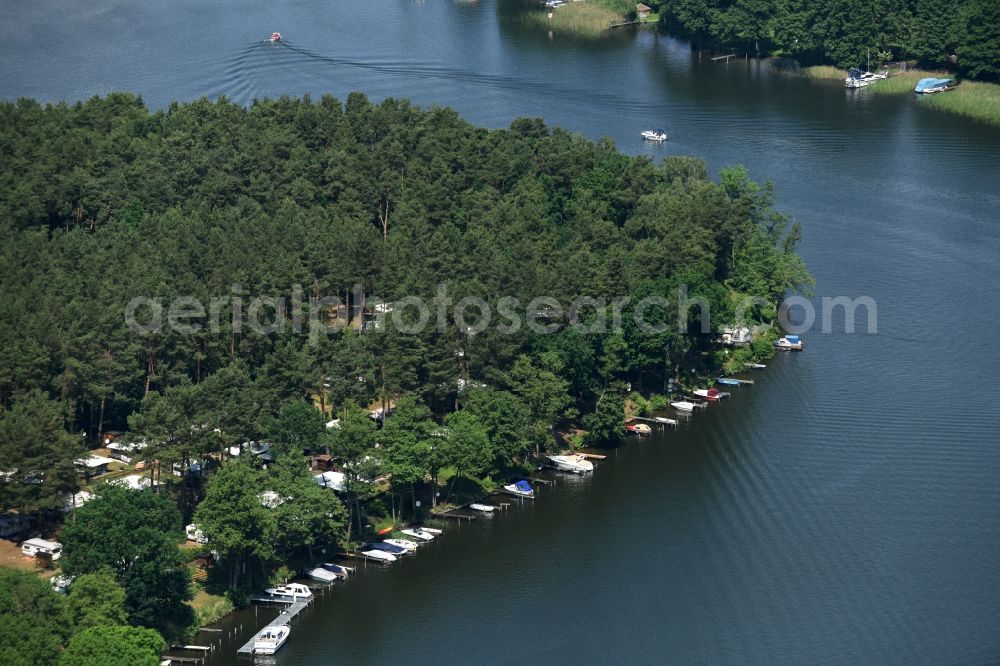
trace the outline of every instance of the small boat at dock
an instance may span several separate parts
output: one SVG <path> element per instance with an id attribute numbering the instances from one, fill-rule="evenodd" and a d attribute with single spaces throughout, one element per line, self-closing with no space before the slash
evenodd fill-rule
<path id="1" fill-rule="evenodd" d="M 290 627 L 287 625 L 273 625 L 265 628 L 257 637 L 254 641 L 252 650 L 252 654 L 259 655 L 274 655 L 284 644 L 287 640 L 290 633 Z"/>
<path id="2" fill-rule="evenodd" d="M 505 485 L 503 489 L 516 496 L 530 498 L 534 498 L 534 489 L 528 481 L 524 480 L 520 480 L 512 484 Z"/>
<path id="3" fill-rule="evenodd" d="M 803 348 L 803 343 L 798 335 L 787 335 L 780 338 L 774 343 L 775 348 L 787 351 L 801 351 Z"/>
<path id="4" fill-rule="evenodd" d="M 731 394 L 726 392 L 721 392 L 713 387 L 706 389 L 697 389 L 693 391 L 693 394 L 698 397 L 703 398 L 712 402 L 717 402 L 723 399 L 731 396 Z"/>
<path id="5" fill-rule="evenodd" d="M 695 409 L 707 407 L 707 403 L 702 403 L 685 400 L 670 402 L 670 406 L 681 411 L 689 412 L 693 412 Z"/>
<path id="6" fill-rule="evenodd" d="M 626 424 L 626 431 L 631 434 L 635 434 L 641 436 L 645 436 L 652 433 L 651 427 L 643 423 L 633 424 L 635 423 Z"/>
<path id="7" fill-rule="evenodd" d="M 298 583 L 290 583 L 271 588 L 267 588 L 264 592 L 271 600 L 289 603 L 293 603 L 297 601 L 305 601 L 311 599 L 313 595 L 311 590 L 308 586 Z"/>
<path id="8" fill-rule="evenodd" d="M 738 386 L 742 383 L 739 379 L 724 377 L 716 378 L 716 383 L 721 385 L 734 386 Z"/>
<path id="9" fill-rule="evenodd" d="M 400 533 L 417 539 L 424 542 L 433 540 L 437 535 L 428 528 L 417 527 L 415 528 L 408 528 L 400 530 Z"/>
<path id="10" fill-rule="evenodd" d="M 317 582 L 330 584 L 334 582 L 341 576 L 320 566 L 303 571 L 305 576 Z"/>
<path id="11" fill-rule="evenodd" d="M 420 545 L 416 542 L 406 539 L 389 538 L 385 539 L 385 543 L 405 549 L 411 553 L 415 553 Z"/>
<path id="12" fill-rule="evenodd" d="M 675 426 L 675 427 L 679 425 L 679 420 L 663 417 L 654 417 L 655 421 L 664 425 Z"/>
<path id="13" fill-rule="evenodd" d="M 396 545 L 387 541 L 382 541 L 368 544 L 369 549 L 388 553 L 396 557 L 405 556 L 413 553 L 407 548 Z"/>
<path id="14" fill-rule="evenodd" d="M 765 364 L 757 363 L 752 363 L 748 366 L 753 369 L 766 369 L 767 366 Z"/>
<path id="15" fill-rule="evenodd" d="M 863 71 L 857 68 L 853 68 L 849 70 L 848 75 L 845 80 L 845 88 L 858 88 L 865 87 L 881 80 L 888 78 L 888 71 L 883 71 L 878 73 L 874 73 L 869 71 Z"/>
<path id="16" fill-rule="evenodd" d="M 349 574 L 353 572 L 352 568 L 332 563 L 323 563 L 320 567 L 340 578 L 345 580 L 348 578 Z"/>
<path id="17" fill-rule="evenodd" d="M 392 554 L 381 550 L 373 549 L 361 551 L 361 554 L 368 558 L 386 563 L 396 562 L 397 558 Z"/>
<path id="18" fill-rule="evenodd" d="M 421 532 L 434 536 L 439 536 L 443 534 L 445 530 L 429 527 L 423 526 L 419 526 L 412 529 Z"/>
<path id="19" fill-rule="evenodd" d="M 557 470 L 577 474 L 582 474 L 592 472 L 594 468 L 592 462 L 583 456 L 576 454 L 569 454 L 567 455 L 557 455 L 549 456 L 550 462 L 551 460 Z"/>
<path id="20" fill-rule="evenodd" d="M 659 142 L 667 141 L 668 135 L 663 129 L 658 128 L 651 130 L 645 130 L 641 132 L 642 138 L 648 141 Z"/>
<path id="21" fill-rule="evenodd" d="M 468 505 L 468 508 L 474 511 L 490 514 L 495 511 L 496 507 L 490 505 L 478 503 L 473 503 Z"/>

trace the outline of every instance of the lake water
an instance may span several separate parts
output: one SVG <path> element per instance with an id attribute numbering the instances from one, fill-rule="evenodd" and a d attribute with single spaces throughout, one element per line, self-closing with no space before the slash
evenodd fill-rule
<path id="1" fill-rule="evenodd" d="M 886 98 L 828 83 L 775 75 L 765 63 L 700 59 L 685 43 L 647 31 L 624 31 L 600 42 L 551 37 L 519 23 L 512 8 L 495 2 L 376 0 L 362 3 L 157 0 L 146 3 L 102 0 L 76 5 L 40 0 L 0 5 L 0 92 L 7 99 L 75 100 L 120 89 L 140 93 L 150 106 L 220 94 L 247 104 L 255 97 L 364 91 L 376 99 L 393 96 L 455 107 L 474 123 L 500 128 L 521 115 L 537 116 L 594 139 L 609 135 L 626 153 L 650 155 L 691 154 L 706 158 L 712 168 L 744 163 L 755 177 L 776 182 L 778 207 L 805 226 L 803 253 L 817 279 L 817 297 L 869 296 L 878 303 L 878 335 L 845 334 L 839 318 L 830 334 L 808 332 L 806 352 L 778 357 L 731 400 L 675 430 L 623 448 L 588 480 L 542 489 L 539 500 L 496 519 L 457 528 L 409 562 L 358 577 L 309 609 L 278 658 L 280 664 L 533 661 L 572 662 L 982 664 L 1000 662 L 1000 352 L 1000 131 L 928 110 L 915 97 Z M 666 128 L 671 140 L 660 148 L 643 144 L 637 132 L 652 125 Z M 212 663 L 235 663 L 235 645 L 227 642 Z M 262 41 L 276 29 L 286 40 L 273 46 Z"/>

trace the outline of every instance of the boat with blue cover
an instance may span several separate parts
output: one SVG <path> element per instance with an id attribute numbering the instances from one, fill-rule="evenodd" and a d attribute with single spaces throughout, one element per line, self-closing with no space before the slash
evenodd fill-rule
<path id="1" fill-rule="evenodd" d="M 930 94 L 949 90 L 955 86 L 954 80 L 949 78 L 924 78 L 917 83 L 914 89 L 915 92 L 921 94 Z"/>
<path id="2" fill-rule="evenodd" d="M 734 386 L 738 386 L 742 383 L 737 379 L 725 377 L 720 377 L 716 379 L 717 383 L 721 385 Z"/>
<path id="3" fill-rule="evenodd" d="M 385 552 L 397 557 L 410 554 L 410 551 L 406 548 L 383 541 L 369 544 L 368 549 Z"/>
<path id="4" fill-rule="evenodd" d="M 512 484 L 505 485 L 504 489 L 513 494 L 519 496 L 533 498 L 534 496 L 534 490 L 528 481 L 524 480 L 520 480 Z"/>

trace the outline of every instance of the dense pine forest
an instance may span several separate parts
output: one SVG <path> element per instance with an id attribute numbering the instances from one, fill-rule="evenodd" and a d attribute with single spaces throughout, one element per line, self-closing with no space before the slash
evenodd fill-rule
<path id="1" fill-rule="evenodd" d="M 734 49 L 742 53 L 792 57 L 805 64 L 832 64 L 843 67 L 865 66 L 869 51 L 873 63 L 883 60 L 915 60 L 924 68 L 947 68 L 970 78 L 996 82 L 1000 81 L 1000 4 L 997 0 L 909 0 L 905 2 L 838 0 L 832 2 L 812 3 L 795 0 L 727 0 L 716 2 L 697 0 L 679 0 L 663 4 L 659 9 L 661 24 L 671 31 L 691 39 L 698 45 Z"/>
<path id="2" fill-rule="evenodd" d="M 217 586 L 244 595 L 280 565 L 310 561 L 316 549 L 365 536 L 367 505 L 380 502 L 384 515 L 418 511 L 417 496 L 446 500 L 458 478 L 500 478 L 529 464 L 532 455 L 564 446 L 553 432 L 577 433 L 571 443 L 612 444 L 622 437 L 625 404 L 720 367 L 732 358 L 712 341 L 746 301 L 749 324 L 772 325 L 777 302 L 787 291 L 808 288 L 811 280 L 795 250 L 801 231 L 772 209 L 772 188 L 758 185 L 740 167 L 723 169 L 714 181 L 701 160 L 672 156 L 660 163 L 619 153 L 609 140 L 595 142 L 526 118 L 498 131 L 474 127 L 446 108 L 417 109 L 404 101 L 277 99 L 244 106 L 203 100 L 151 112 L 133 95 L 115 94 L 81 103 L 46 106 L 27 100 L 0 105 L 0 212 L 3 346 L 0 352 L 0 507 L 51 522 L 68 495 L 86 487 L 99 496 L 71 513 L 62 532 L 66 573 L 100 576 L 129 622 L 178 636 L 192 621 L 187 580 L 178 574 L 181 525 L 195 519 L 220 557 Z M 121 441 L 145 441 L 143 473 L 165 490 L 138 502 L 128 492 L 84 479 L 74 461 L 122 430 Z M 134 299 L 205 304 L 199 326 L 138 329 L 127 316 Z M 647 296 L 677 299 L 678 288 L 699 302 L 688 323 L 651 332 L 634 323 L 633 307 Z M 484 324 L 474 307 L 458 322 L 454 305 L 469 296 L 503 313 L 503 298 L 528 317 L 539 315 L 552 330 Z M 303 453 L 330 454 L 348 477 L 344 500 L 312 482 Z M 583 330 L 549 307 L 589 298 L 578 323 L 594 324 L 617 310 L 623 325 Z M 286 307 L 290 320 L 262 331 L 243 324 L 255 296 L 271 300 L 261 319 L 271 322 Z M 403 302 L 451 303 L 421 329 Z M 270 442 L 270 465 L 249 464 L 241 452 L 260 441 Z M 674 300 L 647 313 L 647 320 L 671 322 Z M 395 408 L 381 429 L 368 413 L 379 406 Z M 69 634 L 46 638 L 57 652 Z M 197 468 L 198 480 L 180 482 Z"/>

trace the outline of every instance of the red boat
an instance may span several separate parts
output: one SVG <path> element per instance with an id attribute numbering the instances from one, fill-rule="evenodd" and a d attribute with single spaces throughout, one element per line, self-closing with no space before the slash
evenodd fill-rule
<path id="1" fill-rule="evenodd" d="M 626 426 L 626 430 L 628 433 L 635 434 L 642 436 L 651 434 L 651 427 L 645 424 L 641 424 L 627 423 Z"/>
<path id="2" fill-rule="evenodd" d="M 281 40 L 281 36 L 280 32 L 272 32 L 272 33 L 268 41 L 272 43 L 275 43 L 280 41 Z"/>
<path id="3" fill-rule="evenodd" d="M 721 392 L 716 388 L 713 387 L 708 389 L 702 389 L 694 390 L 693 393 L 697 396 L 712 402 L 717 402 L 724 398 L 730 397 L 730 393 Z"/>

